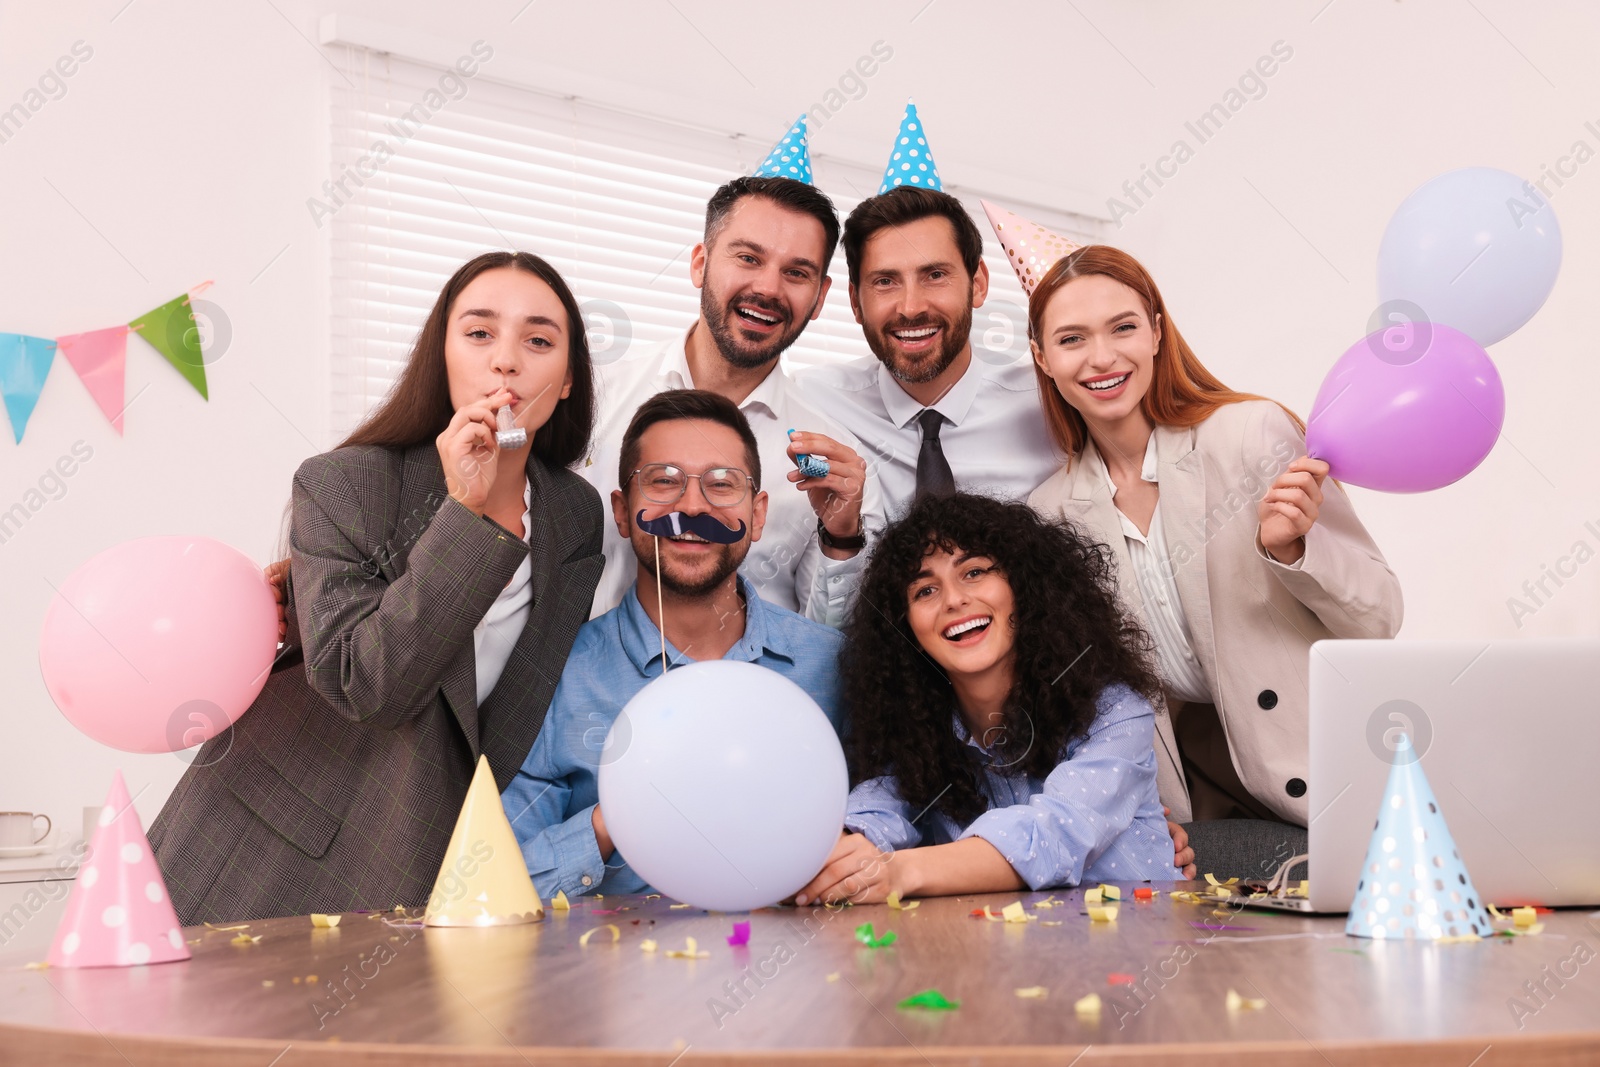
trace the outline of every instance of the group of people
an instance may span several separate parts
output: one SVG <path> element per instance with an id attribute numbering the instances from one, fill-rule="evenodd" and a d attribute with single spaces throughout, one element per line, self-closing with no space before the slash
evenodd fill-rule
<path id="1" fill-rule="evenodd" d="M 751 175 L 717 189 L 689 265 L 701 312 L 683 335 L 601 368 L 592 364 L 576 297 L 551 265 L 527 252 L 488 252 L 461 266 L 441 290 L 395 388 L 340 447 L 305 461 L 294 478 L 281 653 L 255 706 L 198 754 L 149 834 L 184 923 L 420 904 L 427 900 L 478 757 L 486 757 L 539 893 L 649 892 L 613 844 L 596 789 L 608 731 L 628 699 L 665 671 L 692 660 L 739 658 L 785 674 L 812 696 L 841 734 L 853 783 L 837 847 L 796 903 L 1069 886 L 1088 880 L 1175 880 L 1206 871 L 1270 876 L 1262 858 L 1305 851 L 1309 648 L 1319 638 L 1393 636 L 1402 616 L 1399 584 L 1324 463 L 1305 457 L 1303 423 L 1279 403 L 1226 389 L 1185 344 L 1148 272 L 1122 250 L 1090 244 L 1053 263 L 1029 296 L 1030 365 L 984 357 L 970 328 L 990 284 L 978 229 L 958 200 L 934 188 L 899 186 L 863 201 L 841 226 L 830 199 L 806 181 Z M 849 302 L 871 354 L 852 363 L 786 374 L 780 356 L 821 312 L 840 241 L 848 264 Z M 508 406 L 526 443 L 496 436 Z"/>

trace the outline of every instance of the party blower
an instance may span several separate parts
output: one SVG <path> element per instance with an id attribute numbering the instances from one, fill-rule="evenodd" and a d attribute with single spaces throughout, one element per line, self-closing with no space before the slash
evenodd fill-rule
<path id="1" fill-rule="evenodd" d="M 528 440 L 526 430 L 516 425 L 511 405 L 509 403 L 497 410 L 497 423 L 496 444 L 501 449 L 514 450 L 525 446 Z"/>

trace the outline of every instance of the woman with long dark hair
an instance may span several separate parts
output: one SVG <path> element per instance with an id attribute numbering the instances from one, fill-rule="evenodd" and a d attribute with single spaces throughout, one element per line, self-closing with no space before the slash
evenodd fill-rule
<path id="1" fill-rule="evenodd" d="M 1043 514 L 1071 522 L 1110 547 L 1123 602 L 1152 636 L 1166 707 L 1156 726 L 1161 796 L 1188 831 L 1201 869 L 1228 877 L 1267 878 L 1285 861 L 1306 851 L 1309 761 L 1308 663 L 1313 643 L 1328 638 L 1393 638 L 1402 620 L 1399 582 L 1325 462 L 1307 456 L 1303 422 L 1288 409 L 1267 398 L 1231 390 L 1203 365 L 1182 336 L 1149 272 L 1125 251 L 1091 244 L 1057 261 L 1029 297 L 1030 338 L 1046 423 L 1068 461 L 1029 498 Z"/>
<path id="2" fill-rule="evenodd" d="M 936 895 L 1076 885 L 1086 880 L 1181 880 L 1156 789 L 1152 701 L 1160 687 L 1145 658 L 1146 637 L 1118 606 L 1114 574 L 1104 548 L 1025 506 L 967 494 L 922 497 L 885 532 L 869 562 L 847 628 L 841 667 L 851 781 L 844 834 L 822 872 L 797 897 L 797 903 L 848 899 L 860 903 L 883 901 L 889 893 Z"/>
<path id="3" fill-rule="evenodd" d="M 205 744 L 152 827 L 149 835 L 183 923 L 423 904 L 432 888 L 477 759 L 485 755 L 501 788 L 512 779 L 531 746 L 601 571 L 601 509 L 595 490 L 566 468 L 584 453 L 594 417 L 590 359 L 578 303 L 560 275 L 537 255 L 501 252 L 478 256 L 458 269 L 440 292 L 399 380 L 377 410 L 336 449 L 303 462 L 293 482 L 286 644 L 258 700 L 234 726 Z M 503 407 L 524 439 L 495 436 Z"/>

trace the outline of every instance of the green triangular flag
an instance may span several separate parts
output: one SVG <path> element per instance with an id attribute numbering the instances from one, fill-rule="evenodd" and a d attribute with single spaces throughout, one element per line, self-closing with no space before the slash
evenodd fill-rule
<path id="1" fill-rule="evenodd" d="M 133 320 L 129 325 L 144 340 L 159 352 L 208 400 L 208 392 L 199 331 L 193 316 L 189 295 L 185 294 Z"/>

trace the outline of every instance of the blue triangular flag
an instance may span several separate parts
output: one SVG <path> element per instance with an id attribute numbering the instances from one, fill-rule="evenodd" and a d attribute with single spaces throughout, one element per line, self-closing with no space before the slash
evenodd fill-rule
<path id="1" fill-rule="evenodd" d="M 52 339 L 9 333 L 0 333 L 0 389 L 16 441 L 20 443 L 54 359 L 57 343 Z"/>
<path id="2" fill-rule="evenodd" d="M 1347 922 L 1346 934 L 1366 938 L 1434 940 L 1447 937 L 1491 936 L 1494 932 L 1490 917 L 1469 876 L 1409 738 L 1402 734 L 1398 743 Z"/>
<path id="3" fill-rule="evenodd" d="M 753 173 L 757 176 L 783 177 L 814 185 L 808 147 L 807 117 L 803 112 Z"/>
<path id="4" fill-rule="evenodd" d="M 924 127 L 913 102 L 908 102 L 878 194 L 882 194 L 902 185 L 942 190 L 942 184 L 928 144 Z"/>

